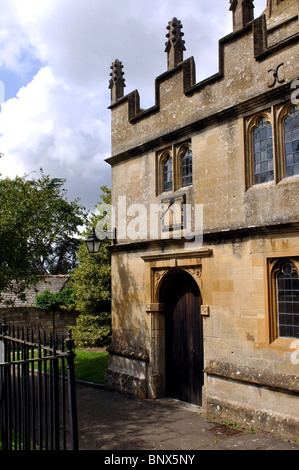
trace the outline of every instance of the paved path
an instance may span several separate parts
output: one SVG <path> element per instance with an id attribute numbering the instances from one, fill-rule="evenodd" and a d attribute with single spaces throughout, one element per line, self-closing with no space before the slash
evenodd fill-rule
<path id="1" fill-rule="evenodd" d="M 80 450 L 109 450 L 119 451 L 140 450 L 163 451 L 210 450 L 299 450 L 299 444 L 287 442 L 260 434 L 252 434 L 245 430 L 235 429 L 206 419 L 198 407 L 170 399 L 150 400 L 139 400 L 108 391 L 103 388 L 94 388 L 78 385 L 77 392 L 79 439 Z"/>

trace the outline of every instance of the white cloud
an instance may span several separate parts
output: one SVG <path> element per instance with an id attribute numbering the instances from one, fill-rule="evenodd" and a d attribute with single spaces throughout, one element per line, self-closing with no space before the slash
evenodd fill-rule
<path id="1" fill-rule="evenodd" d="M 206 78 L 218 70 L 218 40 L 231 31 L 231 14 L 228 0 L 215 0 L 209 3 L 196 0 L 125 0 L 111 2 L 95 0 L 0 0 L 0 81 L 2 67 L 24 77 L 24 85 L 15 98 L 9 100 L 3 105 L 0 115 L 0 151 L 6 154 L 0 161 L 0 173 L 11 175 L 34 171 L 42 167 L 54 177 L 67 177 L 71 197 L 80 196 L 84 205 L 92 206 L 97 202 L 100 184 L 110 184 L 110 167 L 103 161 L 110 154 L 110 111 L 106 109 L 110 103 L 108 85 L 111 62 L 118 58 L 123 62 L 127 88 L 127 93 L 137 88 L 140 93 L 142 108 L 154 104 L 154 79 L 166 70 L 166 56 L 164 49 L 167 22 L 175 16 L 182 21 L 186 44 L 185 58 L 194 56 L 197 67 L 197 81 Z M 267 0 L 255 0 L 256 16 L 260 14 Z M 36 67 L 40 62 L 40 70 L 36 74 Z M 25 79 L 30 75 L 29 84 Z"/>
<path id="2" fill-rule="evenodd" d="M 0 160 L 0 172 L 4 175 L 13 176 L 15 164 L 19 174 L 22 167 L 22 174 L 41 167 L 55 176 L 71 175 L 77 172 L 84 178 L 88 179 L 93 177 L 96 162 L 99 181 L 100 186 L 100 172 L 104 171 L 108 176 L 108 167 L 103 160 L 107 155 L 107 141 L 109 134 L 108 124 L 99 118 L 101 102 L 100 96 L 91 93 L 87 94 L 85 89 L 71 87 L 55 77 L 49 67 L 43 67 L 29 84 L 20 90 L 16 98 L 8 100 L 3 106 L 0 116 L 0 149 L 6 156 Z M 56 174 L 57 170 L 64 174 Z"/>

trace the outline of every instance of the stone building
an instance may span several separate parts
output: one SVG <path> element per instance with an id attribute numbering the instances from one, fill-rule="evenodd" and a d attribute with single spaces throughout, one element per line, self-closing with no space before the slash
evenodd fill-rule
<path id="1" fill-rule="evenodd" d="M 105 378 L 107 386 L 141 397 L 156 398 L 166 396 L 201 405 L 206 414 L 296 439 L 299 435 L 299 131 L 298 0 L 268 0 L 263 14 L 255 20 L 253 0 L 230 0 L 230 9 L 233 19 L 233 32 L 219 41 L 219 72 L 197 84 L 193 57 L 186 59 L 181 22 L 175 18 L 168 24 L 166 38 L 167 70 L 155 80 L 155 106 L 140 110 L 138 90 L 124 95 L 125 82 L 122 62 L 117 60 L 112 64 L 111 81 L 112 156 L 107 160 L 112 169 L 112 195 L 117 239 L 112 248 L 112 340 L 109 366 Z"/>

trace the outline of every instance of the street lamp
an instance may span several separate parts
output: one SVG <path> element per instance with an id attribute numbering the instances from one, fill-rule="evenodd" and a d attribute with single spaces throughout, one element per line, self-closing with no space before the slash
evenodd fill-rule
<path id="1" fill-rule="evenodd" d="M 93 228 L 93 231 L 88 237 L 85 241 L 89 253 L 98 253 L 100 248 L 101 243 L 105 238 L 109 238 L 112 239 L 114 244 L 116 243 L 116 229 L 113 230 L 113 232 L 108 232 L 104 231 L 100 233 L 102 236 L 100 240 L 96 235 L 95 228 Z"/>
<path id="2" fill-rule="evenodd" d="M 100 247 L 101 241 L 96 235 L 95 230 L 93 227 L 93 231 L 88 237 L 85 241 L 89 253 L 98 253 Z"/>

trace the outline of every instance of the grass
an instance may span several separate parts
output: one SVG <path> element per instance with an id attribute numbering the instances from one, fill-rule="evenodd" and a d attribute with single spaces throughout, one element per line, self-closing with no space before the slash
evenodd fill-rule
<path id="1" fill-rule="evenodd" d="M 24 448 L 23 443 L 15 433 L 12 433 L 11 440 L 11 449 L 9 450 L 23 450 Z M 0 426 L 0 452 L 1 450 L 5 450 L 7 449 L 3 449 L 2 434 L 2 430 Z M 30 450 L 33 450 L 33 446 L 31 444 L 30 446 Z"/>
<path id="2" fill-rule="evenodd" d="M 75 348 L 75 378 L 79 380 L 100 384 L 104 384 L 104 373 L 108 366 L 108 358 L 109 354 L 103 347 L 103 351 L 83 349 Z M 34 353 L 34 357 L 37 357 L 37 349 Z M 35 363 L 34 368 L 36 369 L 39 367 Z M 49 363 L 47 363 L 47 370 L 49 370 Z M 59 372 L 61 366 L 59 361 Z M 67 370 L 65 370 L 65 374 L 67 374 Z"/>
<path id="3" fill-rule="evenodd" d="M 81 380 L 95 383 L 100 384 L 104 384 L 104 373 L 108 366 L 108 352 L 105 351 L 101 352 L 85 350 L 76 348 L 75 353 L 75 376 L 77 380 Z"/>

